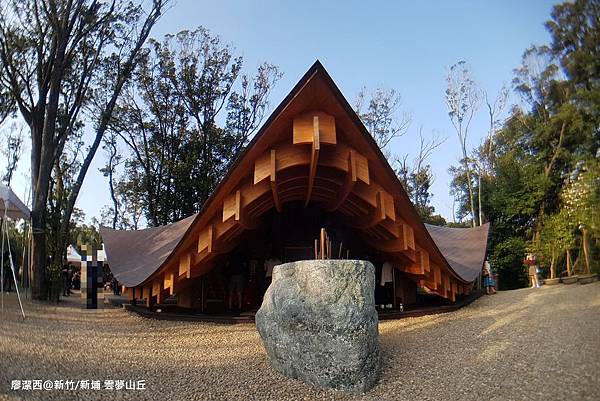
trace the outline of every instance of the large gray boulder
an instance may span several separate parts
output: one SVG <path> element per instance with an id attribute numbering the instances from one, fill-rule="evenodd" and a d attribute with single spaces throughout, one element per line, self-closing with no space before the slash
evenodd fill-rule
<path id="1" fill-rule="evenodd" d="M 372 263 L 356 260 L 308 260 L 278 265 L 273 272 L 273 280 L 264 297 L 262 305 L 256 315 L 256 325 L 273 367 L 284 375 L 323 387 L 359 393 L 364 393 L 375 385 L 379 374 L 380 358 L 378 339 L 378 318 L 374 302 L 375 272 Z"/>

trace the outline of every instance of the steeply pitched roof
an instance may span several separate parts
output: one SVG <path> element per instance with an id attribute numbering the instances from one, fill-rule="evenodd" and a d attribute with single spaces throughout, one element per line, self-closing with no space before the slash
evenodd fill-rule
<path id="1" fill-rule="evenodd" d="M 150 280 L 153 275 L 178 262 L 181 253 L 198 241 L 197 233 L 193 236 L 187 236 L 190 232 L 206 226 L 217 210 L 222 207 L 225 197 L 234 192 L 238 183 L 240 172 L 251 171 L 254 167 L 254 160 L 262 155 L 278 141 L 289 140 L 285 135 L 290 132 L 291 119 L 299 113 L 312 109 L 322 109 L 334 116 L 341 132 L 354 134 L 344 136 L 344 140 L 354 149 L 359 149 L 369 161 L 369 169 L 372 175 L 401 205 L 401 216 L 413 230 L 415 240 L 428 248 L 429 255 L 436 264 L 445 268 L 450 275 L 465 282 L 472 281 L 471 268 L 475 265 L 476 259 L 462 264 L 460 255 L 452 253 L 451 249 L 446 250 L 457 263 L 451 264 L 437 242 L 444 244 L 444 235 L 438 236 L 438 240 L 434 240 L 416 212 L 395 173 L 374 140 L 322 65 L 317 61 L 306 73 L 288 95 L 274 111 L 235 162 L 198 214 L 178 223 L 161 228 L 156 228 L 154 234 L 147 234 L 144 229 L 139 233 L 119 234 L 112 230 L 102 229 L 110 264 L 119 271 L 116 275 L 126 286 L 137 286 Z M 141 255 L 121 250 L 117 251 L 115 247 L 130 247 L 129 242 L 140 248 L 151 247 L 148 251 L 140 251 Z M 126 268 L 122 266 L 121 258 L 135 259 L 125 262 Z M 160 237 L 162 241 L 154 242 L 154 235 Z M 121 280 L 120 275 L 124 275 L 126 280 Z"/>

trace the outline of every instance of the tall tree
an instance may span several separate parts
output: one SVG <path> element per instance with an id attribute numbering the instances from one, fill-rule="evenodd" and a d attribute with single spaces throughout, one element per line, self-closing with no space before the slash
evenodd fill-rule
<path id="1" fill-rule="evenodd" d="M 379 88 L 369 91 L 363 86 L 358 95 L 355 104 L 355 111 L 371 134 L 391 165 L 395 157 L 392 153 L 389 147 L 392 141 L 406 133 L 411 122 L 411 116 L 406 112 L 400 113 L 401 99 L 400 95 L 395 89 Z"/>
<path id="2" fill-rule="evenodd" d="M 107 162 L 105 166 L 99 170 L 105 175 L 103 176 L 108 177 L 109 187 L 109 193 L 113 204 L 112 209 L 112 217 L 110 225 L 113 229 L 116 229 L 119 221 L 119 201 L 117 191 L 115 187 L 115 176 L 118 166 L 123 163 L 122 156 L 119 151 L 118 147 L 117 136 L 113 131 L 110 131 L 104 139 L 104 143 L 103 148 L 107 155 Z"/>
<path id="3" fill-rule="evenodd" d="M 445 96 L 448 114 L 457 134 L 462 152 L 462 158 L 463 168 L 466 174 L 467 180 L 466 182 L 469 194 L 469 201 L 473 227 L 477 226 L 477 217 L 475 213 L 475 206 L 471 167 L 469 163 L 468 145 L 467 141 L 471 123 L 474 115 L 478 109 L 480 101 L 480 91 L 473 79 L 470 68 L 465 61 L 460 61 L 451 67 L 446 79 L 447 85 Z"/>
<path id="4" fill-rule="evenodd" d="M 441 216 L 433 216 L 435 210 L 431 203 L 432 194 L 430 191 L 434 178 L 431 168 L 428 162 L 433 152 L 446 140 L 435 135 L 428 139 L 423 136 L 422 127 L 419 130 L 419 151 L 410 163 L 408 154 L 404 156 L 401 161 L 398 157 L 396 163 L 397 167 L 396 172 L 406 191 L 413 203 L 422 219 L 427 222 L 441 223 Z"/>
<path id="5" fill-rule="evenodd" d="M 147 222 L 153 226 L 174 222 L 199 211 L 229 167 L 263 120 L 271 89 L 281 75 L 277 67 L 267 63 L 261 64 L 253 77 L 242 72 L 242 58 L 235 56 L 231 46 L 223 44 L 219 38 L 201 27 L 193 31 L 183 31 L 174 36 L 168 34 L 162 42 L 152 40 L 146 54 L 111 123 L 112 130 L 120 136 L 132 156 L 127 158 L 125 182 L 128 188 L 138 194 L 143 201 Z M 218 116 L 224 114 L 225 125 L 219 127 Z"/>
<path id="6" fill-rule="evenodd" d="M 47 208 L 53 171 L 57 172 L 66 144 L 82 127 L 84 116 L 83 110 L 87 107 L 93 87 L 100 84 L 105 97 L 102 106 L 87 116 L 94 130 L 93 141 L 83 152 L 81 163 L 77 166 L 76 177 L 63 200 L 59 225 L 52 227 L 60 237 L 61 246 L 54 246 L 53 271 L 60 268 L 66 247 L 68 230 L 76 199 L 90 164 L 100 143 L 119 95 L 138 60 L 140 51 L 152 28 L 161 14 L 165 1 L 153 0 L 151 9 L 146 11 L 141 6 L 128 2 L 85 0 L 60 1 L 46 0 L 10 0 L 0 12 L 0 59 L 3 72 L 0 76 L 0 87 L 10 95 L 31 132 L 31 176 L 32 198 L 33 252 L 32 296 L 37 299 L 45 298 L 44 285 L 45 281 L 47 225 Z M 110 64 L 111 68 L 101 68 Z"/>

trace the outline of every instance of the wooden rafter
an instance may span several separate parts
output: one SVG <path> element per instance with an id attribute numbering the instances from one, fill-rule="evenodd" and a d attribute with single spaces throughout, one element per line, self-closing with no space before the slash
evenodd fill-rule
<path id="1" fill-rule="evenodd" d="M 235 194 L 235 221 L 239 224 L 245 229 L 250 230 L 255 228 L 259 224 L 247 214 L 247 210 L 244 206 L 243 202 L 242 193 L 240 190 L 237 190 Z"/>
<path id="2" fill-rule="evenodd" d="M 282 213 L 282 207 L 279 198 L 277 181 L 276 176 L 277 161 L 276 158 L 276 150 L 272 149 L 270 153 L 270 185 L 274 204 L 276 209 L 278 213 Z"/>
<path id="3" fill-rule="evenodd" d="M 173 295 L 174 291 L 174 289 L 175 273 L 172 271 L 167 271 L 164 276 L 163 289 L 169 291 L 169 295 Z"/>
<path id="4" fill-rule="evenodd" d="M 374 209 L 367 215 L 357 220 L 356 226 L 361 229 L 368 229 L 382 222 L 386 219 L 386 205 L 384 196 L 383 192 L 379 191 L 376 195 L 376 205 Z"/>
<path id="5" fill-rule="evenodd" d="M 310 201 L 312 193 L 314 183 L 314 179 L 316 174 L 318 161 L 318 157 L 320 148 L 319 125 L 319 116 L 315 115 L 313 118 L 313 140 L 311 148 L 311 152 L 309 172 L 307 192 L 305 201 L 304 205 L 307 206 Z"/>
<path id="6" fill-rule="evenodd" d="M 205 250 L 209 253 L 213 252 L 215 239 L 215 230 L 213 225 L 209 224 L 203 232 L 199 235 L 197 253 L 200 253 Z"/>
<path id="7" fill-rule="evenodd" d="M 179 263 L 178 276 L 185 276 L 185 278 L 190 278 L 191 259 L 191 255 L 189 252 L 181 256 Z"/>
<path id="8" fill-rule="evenodd" d="M 326 210 L 330 211 L 334 211 L 338 209 L 344 202 L 352 190 L 357 181 L 357 164 L 355 152 L 356 151 L 350 150 L 348 154 L 348 171 L 345 180 L 337 197 L 327 206 Z"/>

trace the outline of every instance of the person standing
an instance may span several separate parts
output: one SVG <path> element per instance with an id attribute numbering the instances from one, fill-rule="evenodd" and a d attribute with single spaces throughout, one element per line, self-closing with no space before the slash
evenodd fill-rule
<path id="1" fill-rule="evenodd" d="M 540 287 L 539 283 L 538 274 L 538 267 L 536 261 L 536 257 L 532 253 L 528 253 L 526 259 L 526 263 L 528 267 L 528 274 L 530 282 L 531 287 L 529 288 L 536 288 Z"/>
<path id="2" fill-rule="evenodd" d="M 495 294 L 496 290 L 495 285 L 496 285 L 493 273 L 489 261 L 486 259 L 484 263 L 483 273 L 484 279 L 484 286 L 486 290 L 486 294 L 488 295 Z"/>
<path id="3" fill-rule="evenodd" d="M 280 259 L 276 257 L 269 256 L 269 257 L 264 263 L 265 280 L 264 281 L 264 289 L 263 293 L 268 288 L 272 280 L 272 275 L 274 267 L 282 263 Z"/>
<path id="4" fill-rule="evenodd" d="M 234 311 L 234 300 L 238 311 L 242 311 L 242 297 L 244 289 L 245 279 L 244 275 L 247 268 L 246 262 L 242 262 L 241 257 L 235 257 L 231 265 L 229 285 L 229 307 L 230 311 Z"/>

